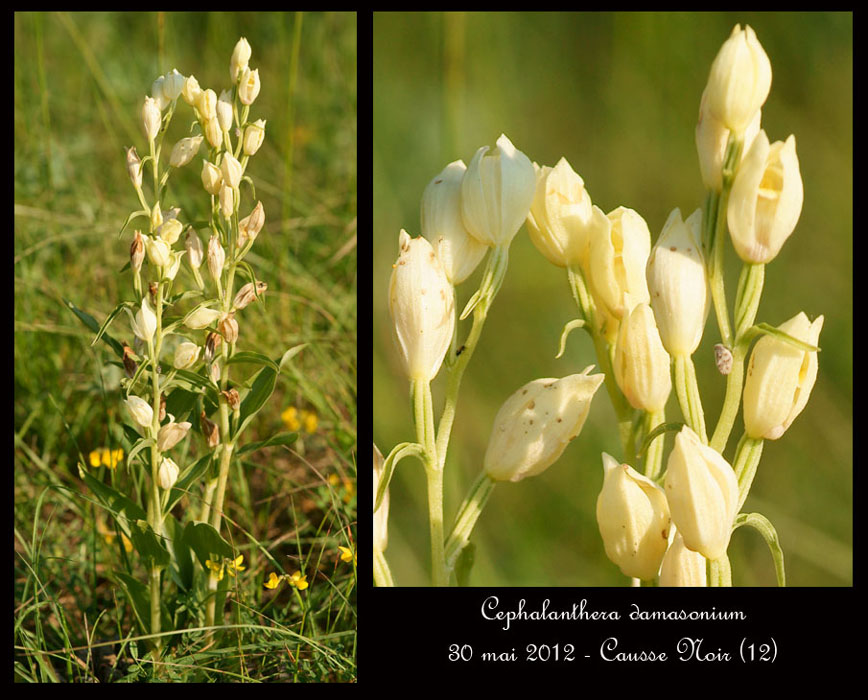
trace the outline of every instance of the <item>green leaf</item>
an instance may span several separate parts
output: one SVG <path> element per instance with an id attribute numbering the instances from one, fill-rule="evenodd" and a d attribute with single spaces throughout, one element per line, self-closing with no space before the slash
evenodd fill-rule
<path id="1" fill-rule="evenodd" d="M 757 336 L 763 334 L 770 335 L 783 342 L 805 352 L 820 352 L 821 350 L 818 346 L 814 346 L 798 339 L 777 328 L 765 323 L 761 323 L 753 326 L 746 332 L 743 341 L 749 344 L 752 339 Z"/>
<path id="2" fill-rule="evenodd" d="M 256 364 L 262 366 L 269 366 L 276 372 L 280 371 L 279 365 L 264 354 L 251 351 L 236 352 L 226 363 L 227 365 L 234 364 Z"/>
<path id="3" fill-rule="evenodd" d="M 150 217 L 150 212 L 146 210 L 139 210 L 133 212 L 129 214 L 118 234 L 119 239 L 123 232 L 132 220 L 143 216 L 146 217 Z M 145 160 L 150 157 L 149 155 Z"/>
<path id="4" fill-rule="evenodd" d="M 643 441 L 637 454 L 640 457 L 645 454 L 652 441 L 659 436 L 667 432 L 678 432 L 683 428 L 685 424 L 680 422 L 673 422 L 659 425 L 647 435 Z"/>
<path id="5" fill-rule="evenodd" d="M 279 371 L 283 371 L 285 367 L 293 357 L 302 351 L 309 343 L 304 343 L 293 347 L 284 352 L 278 363 Z"/>
<path id="6" fill-rule="evenodd" d="M 101 338 L 111 323 L 121 311 L 129 307 L 135 307 L 135 303 L 129 301 L 119 303 L 108 316 L 99 329 L 91 345 L 95 345 Z"/>
<path id="7" fill-rule="evenodd" d="M 388 487 L 396 465 L 404 458 L 410 456 L 415 456 L 422 462 L 424 467 L 425 459 L 425 451 L 422 445 L 415 443 L 404 442 L 396 445 L 385 460 L 381 477 L 379 483 L 374 508 L 375 513 L 380 506 L 381 502 Z"/>
<path id="8" fill-rule="evenodd" d="M 128 465 L 136 455 L 143 450 L 154 445 L 156 441 L 152 438 L 141 438 L 131 449 L 127 457 Z"/>
<path id="9" fill-rule="evenodd" d="M 210 524 L 202 522 L 189 522 L 184 530 L 184 538 L 195 553 L 202 566 L 206 568 L 205 561 L 216 557 L 233 558 L 234 553 L 231 547 Z"/>
<path id="10" fill-rule="evenodd" d="M 585 328 L 590 334 L 590 329 L 587 328 L 585 320 L 581 319 L 575 319 L 565 324 L 562 330 L 559 345 L 559 350 L 555 359 L 559 359 L 564 353 L 567 338 L 571 331 L 577 328 Z"/>
<path id="11" fill-rule="evenodd" d="M 133 526 L 136 521 L 147 517 L 145 511 L 136 503 L 110 486 L 97 479 L 80 466 L 79 471 L 81 477 L 90 490 L 94 493 L 103 507 L 113 515 L 124 532 L 128 537 Z"/>
<path id="12" fill-rule="evenodd" d="M 192 554 L 189 543 L 184 539 L 184 531 L 173 515 L 168 515 L 164 520 L 173 554 L 173 565 L 169 573 L 181 590 L 188 591 L 192 588 L 194 572 Z"/>
<path id="13" fill-rule="evenodd" d="M 298 433 L 289 433 L 287 432 L 278 434 L 264 441 L 250 443 L 238 450 L 236 454 L 240 455 L 266 447 L 278 445 L 289 445 L 296 441 L 298 437 Z"/>
<path id="14" fill-rule="evenodd" d="M 195 297 L 199 297 L 203 294 L 197 290 L 187 290 L 173 296 L 166 300 L 166 305 L 171 306 L 175 305 L 190 298 Z"/>
<path id="15" fill-rule="evenodd" d="M 198 394 L 181 388 L 175 388 L 166 398 L 166 413 L 175 416 L 175 421 L 180 422 L 184 420 L 193 408 L 198 398 Z"/>
<path id="16" fill-rule="evenodd" d="M 63 300 L 66 305 L 82 322 L 88 328 L 95 333 L 99 332 L 100 328 L 100 324 L 89 314 L 81 310 L 70 301 L 64 298 Z M 104 334 L 102 338 L 114 351 L 118 357 L 123 357 L 123 347 L 119 342 L 107 334 Z"/>
<path id="17" fill-rule="evenodd" d="M 155 566 L 163 568 L 169 565 L 171 558 L 169 553 L 145 519 L 138 519 L 130 528 L 130 538 L 134 547 L 144 561 L 147 567 Z"/>
<path id="18" fill-rule="evenodd" d="M 456 562 L 454 569 L 458 586 L 465 587 L 469 585 L 469 577 L 475 558 L 475 545 L 469 542 L 461 551 Z"/>
<path id="19" fill-rule="evenodd" d="M 210 380 L 200 374 L 187 370 L 176 370 L 176 378 L 181 378 L 194 386 L 198 386 L 205 389 L 213 388 L 211 386 Z"/>
<path id="20" fill-rule="evenodd" d="M 239 435 L 265 403 L 274 391 L 277 376 L 277 372 L 270 367 L 264 367 L 257 375 L 248 393 L 240 405 L 240 424 L 234 435 Z"/>
<path id="21" fill-rule="evenodd" d="M 759 532 L 765 540 L 768 546 L 773 559 L 776 573 L 777 582 L 779 587 L 786 587 L 786 581 L 783 552 L 775 528 L 766 517 L 758 513 L 747 514 L 743 513 L 737 516 L 734 525 L 733 530 L 744 525 L 751 527 Z"/>
<path id="22" fill-rule="evenodd" d="M 143 634 L 148 634 L 150 627 L 150 605 L 149 592 L 146 585 L 129 575 L 119 571 L 115 571 L 114 575 L 124 588 L 135 613 L 140 628 Z"/>
<path id="23" fill-rule="evenodd" d="M 242 181 L 247 182 L 251 188 L 252 198 L 255 202 L 256 199 L 255 188 L 253 181 L 249 176 L 246 175 L 242 177 Z"/>

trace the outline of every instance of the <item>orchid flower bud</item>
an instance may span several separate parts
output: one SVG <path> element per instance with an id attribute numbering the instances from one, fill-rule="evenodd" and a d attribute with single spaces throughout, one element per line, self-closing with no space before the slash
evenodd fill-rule
<path id="1" fill-rule="evenodd" d="M 152 232 L 156 231 L 163 222 L 163 217 L 159 201 L 154 204 L 150 217 L 151 229 Z"/>
<path id="2" fill-rule="evenodd" d="M 217 96 L 215 91 L 209 88 L 200 92 L 197 102 L 197 106 L 202 119 L 205 120 L 211 120 L 216 119 Z"/>
<path id="3" fill-rule="evenodd" d="M 161 127 L 162 117 L 160 108 L 152 97 L 146 97 L 144 103 L 142 110 L 142 116 L 145 134 L 149 142 L 154 141 Z"/>
<path id="4" fill-rule="evenodd" d="M 167 242 L 160 238 L 154 238 L 148 237 L 146 240 L 146 247 L 149 261 L 154 265 L 158 267 L 166 267 L 171 261 L 171 251 L 170 246 Z"/>
<path id="5" fill-rule="evenodd" d="M 557 379 L 547 378 L 531 381 L 510 396 L 497 413 L 483 462 L 484 470 L 493 481 L 517 481 L 540 474 L 559 458 L 570 441 L 579 435 L 589 412 L 592 398 L 604 379 L 604 374 L 589 375 L 592 365 L 580 373 Z"/>
<path id="6" fill-rule="evenodd" d="M 805 407 L 815 382 L 818 369 L 817 352 L 801 350 L 771 335 L 765 335 L 754 346 L 747 369 L 743 399 L 743 408 L 746 433 L 753 439 L 779 439 Z M 821 315 L 812 322 L 802 312 L 779 326 L 780 330 L 795 338 L 811 345 L 817 346 L 824 319 Z"/>
<path id="7" fill-rule="evenodd" d="M 234 314 L 227 314 L 218 324 L 218 330 L 223 336 L 226 341 L 231 344 L 237 342 L 239 331 L 238 321 L 234 319 Z"/>
<path id="8" fill-rule="evenodd" d="M 707 583 L 706 566 L 706 559 L 699 553 L 688 549 L 684 544 L 683 538 L 680 533 L 676 532 L 674 540 L 665 554 L 660 568 L 659 583 L 660 587 L 706 587 Z"/>
<path id="9" fill-rule="evenodd" d="M 705 445 L 691 428 L 685 425 L 676 436 L 674 447 L 668 459 L 665 483 L 665 490 L 674 523 L 683 538 L 685 546 L 711 560 L 717 560 L 725 555 L 729 542 L 734 519 L 737 513 L 739 494 L 738 483 L 733 469 L 719 453 L 709 446 Z"/>
<path id="10" fill-rule="evenodd" d="M 747 25 L 743 31 L 740 26 L 736 24 L 729 38 L 725 41 L 713 62 L 707 84 L 709 111 L 715 118 L 737 134 L 741 134 L 764 103 L 770 91 L 772 76 L 770 61 L 751 27 Z"/>
<path id="11" fill-rule="evenodd" d="M 220 168 L 223 178 L 224 184 L 236 189 L 239 185 L 243 174 L 243 169 L 240 163 L 231 153 L 226 152 L 221 162 Z"/>
<path id="12" fill-rule="evenodd" d="M 487 145 L 479 148 L 470 163 L 461 184 L 461 212 L 467 231 L 479 241 L 491 247 L 501 245 L 508 246 L 527 217 L 536 189 L 536 175 L 532 164 L 525 154 L 515 148 L 505 135 L 501 135 L 493 152 Z"/>
<path id="13" fill-rule="evenodd" d="M 141 269 L 145 253 L 144 240 L 140 231 L 136 229 L 130 249 L 130 264 L 132 269 L 136 272 L 140 271 Z"/>
<path id="14" fill-rule="evenodd" d="M 389 289 L 389 307 L 404 369 L 410 380 L 429 381 L 435 377 L 451 342 L 455 320 L 453 287 L 449 282 L 437 257 L 427 239 L 420 237 L 413 239 L 402 229 L 399 236 L 399 256 L 393 268 Z"/>
<path id="15" fill-rule="evenodd" d="M 130 415 L 135 423 L 141 427 L 146 429 L 151 427 L 153 422 L 153 408 L 147 401 L 137 396 L 130 396 L 124 403 Z"/>
<path id="16" fill-rule="evenodd" d="M 389 492 L 387 488 L 381 501 L 380 508 L 374 511 L 374 535 L 373 539 L 374 551 L 382 553 L 387 548 L 388 538 Z M 383 474 L 384 466 L 384 459 L 378 448 L 374 444 L 373 451 L 373 502 L 376 506 L 376 498 L 379 484 Z"/>
<path id="17" fill-rule="evenodd" d="M 246 155 L 251 156 L 255 154 L 259 149 L 264 141 L 266 120 L 260 119 L 248 125 L 245 129 L 243 139 L 243 150 Z"/>
<path id="18" fill-rule="evenodd" d="M 200 146 L 203 140 L 202 135 L 182 139 L 175 144 L 170 155 L 170 167 L 180 168 L 189 163 L 198 152 Z"/>
<path id="19" fill-rule="evenodd" d="M 184 323 L 188 328 L 196 330 L 203 329 L 211 325 L 220 315 L 220 311 L 203 307 L 199 307 L 184 319 Z"/>
<path id="20" fill-rule="evenodd" d="M 663 409 L 671 391 L 670 358 L 662 343 L 652 310 L 647 303 L 639 303 L 621 323 L 615 349 L 613 368 L 616 382 L 633 408 L 651 412 L 655 412 Z"/>
<path id="21" fill-rule="evenodd" d="M 220 95 L 216 107 L 216 117 L 222 131 L 230 131 L 233 120 L 232 95 L 231 91 L 223 90 Z"/>
<path id="22" fill-rule="evenodd" d="M 165 76 L 160 76 L 152 82 L 151 91 L 151 95 L 157 107 L 161 112 L 167 107 L 171 100 L 166 97 L 164 90 Z"/>
<path id="23" fill-rule="evenodd" d="M 238 310 L 243 309 L 258 298 L 262 296 L 267 289 L 267 283 L 260 281 L 255 284 L 251 282 L 243 285 L 233 300 L 233 308 Z"/>
<path id="24" fill-rule="evenodd" d="M 180 471 L 178 466 L 174 461 L 167 457 L 164 457 L 159 468 L 158 476 L 160 487 L 166 490 L 170 489 L 176 482 Z"/>
<path id="25" fill-rule="evenodd" d="M 774 259 L 796 226 L 803 205 L 803 188 L 794 136 L 790 135 L 786 141 L 770 144 L 764 131 L 760 131 L 747 153 L 735 176 L 727 210 L 727 220 L 734 247 L 742 260 L 749 263 L 767 263 Z"/>
<path id="26" fill-rule="evenodd" d="M 722 172 L 730 130 L 721 122 L 714 118 L 707 106 L 707 87 L 701 98 L 699 117 L 695 131 L 695 141 L 699 158 L 701 175 L 703 182 L 708 189 L 719 193 L 722 189 Z M 742 160 L 759 132 L 761 123 L 761 110 L 758 110 L 746 128 L 743 137 L 743 148 L 741 154 Z"/>
<path id="27" fill-rule="evenodd" d="M 665 493 L 653 481 L 637 472 L 627 464 L 621 464 L 608 454 L 603 452 L 604 482 L 596 504 L 596 513 L 598 525 L 607 556 L 625 575 L 645 580 L 651 580 L 656 576 L 667 548 L 670 524 L 670 514 Z"/>
<path id="28" fill-rule="evenodd" d="M 203 166 L 201 176 L 202 182 L 205 189 L 209 194 L 218 196 L 223 183 L 223 179 L 221 171 L 217 166 L 207 161 L 203 161 Z"/>
<path id="29" fill-rule="evenodd" d="M 135 187 L 142 187 L 143 177 L 141 163 L 135 147 L 132 147 L 126 150 L 126 159 L 129 176 Z"/>
<path id="30" fill-rule="evenodd" d="M 238 223 L 238 247 L 243 247 L 248 240 L 255 240 L 264 225 L 265 219 L 264 208 L 260 200 L 258 201 L 252 212 Z"/>
<path id="31" fill-rule="evenodd" d="M 176 100 L 182 93 L 184 89 L 186 80 L 185 76 L 181 75 L 175 68 L 171 72 L 166 75 L 163 84 L 163 93 L 168 100 L 172 101 Z"/>
<path id="32" fill-rule="evenodd" d="M 623 207 L 619 207 L 607 215 L 610 226 L 597 226 L 589 244 L 588 263 L 589 282 L 595 298 L 603 304 L 611 315 L 619 319 L 624 318 L 636 304 L 650 301 L 645 271 L 651 247 L 650 232 L 644 219 L 634 210 Z M 600 222 L 602 211 L 594 206 L 594 218 Z"/>
<path id="33" fill-rule="evenodd" d="M 252 52 L 250 45 L 246 38 L 242 37 L 238 41 L 234 47 L 230 62 L 230 79 L 232 83 L 235 83 L 241 73 L 248 65 Z"/>
<path id="34" fill-rule="evenodd" d="M 192 425 L 188 422 L 182 422 L 180 423 L 170 422 L 160 428 L 157 437 L 157 446 L 159 451 L 163 452 L 167 451 L 179 443 L 187 434 Z"/>
<path id="35" fill-rule="evenodd" d="M 208 265 L 211 276 L 215 281 L 219 280 L 221 275 L 225 260 L 225 252 L 216 235 L 212 235 L 209 240 L 207 256 Z"/>
<path id="36" fill-rule="evenodd" d="M 175 350 L 173 362 L 174 367 L 178 369 L 189 369 L 195 365 L 199 357 L 201 351 L 201 347 L 194 343 L 190 342 L 183 342 Z"/>
<path id="37" fill-rule="evenodd" d="M 221 215 L 227 220 L 231 218 L 234 211 L 234 190 L 224 182 L 219 194 L 219 203 Z"/>
<path id="38" fill-rule="evenodd" d="M 214 359 L 216 351 L 222 342 L 222 336 L 218 333 L 214 332 L 210 332 L 206 338 L 204 358 L 206 363 L 211 363 Z"/>
<path id="39" fill-rule="evenodd" d="M 181 260 L 183 256 L 183 252 L 179 251 L 172 251 L 170 255 L 170 261 L 164 269 L 164 278 L 170 280 L 174 280 L 180 267 Z"/>
<path id="40" fill-rule="evenodd" d="M 156 315 L 147 297 L 144 297 L 140 309 L 136 314 L 132 326 L 133 331 L 136 336 L 146 343 L 151 341 L 156 331 L 157 320 Z"/>
<path id="41" fill-rule="evenodd" d="M 204 125 L 204 130 L 205 136 L 208 142 L 213 148 L 218 149 L 223 145 L 223 132 L 217 119 L 216 116 L 207 120 Z"/>
<path id="42" fill-rule="evenodd" d="M 200 267 L 204 259 L 204 251 L 201 241 L 195 232 L 192 227 L 188 229 L 185 240 L 185 247 L 187 252 L 189 264 L 196 270 Z"/>
<path id="43" fill-rule="evenodd" d="M 534 165 L 537 177 L 535 195 L 526 221 L 531 240 L 539 251 L 552 263 L 561 267 L 584 264 L 587 258 L 592 222 L 592 202 L 582 179 L 572 168 L 563 156 L 554 168 Z"/>
<path id="44" fill-rule="evenodd" d="M 155 232 L 159 238 L 166 242 L 170 246 L 174 244 L 178 239 L 183 229 L 183 224 L 175 218 L 167 219 L 159 226 Z"/>
<path id="45" fill-rule="evenodd" d="M 680 210 L 675 208 L 668 218 L 662 232 L 649 257 L 646 272 L 650 301 L 663 344 L 671 356 L 691 356 L 700 343 L 709 309 L 708 290 L 703 256 L 699 246 L 702 211 L 696 210 L 686 221 L 682 221 Z"/>
<path id="46" fill-rule="evenodd" d="M 182 95 L 185 101 L 191 106 L 196 107 L 198 103 L 202 90 L 196 78 L 192 74 L 185 79 Z"/>
<path id="47" fill-rule="evenodd" d="M 242 104 L 249 105 L 254 102 L 260 91 L 261 87 L 258 69 L 252 71 L 248 68 L 244 68 L 238 87 L 238 97 Z"/>
<path id="48" fill-rule="evenodd" d="M 426 187 L 423 193 L 421 205 L 421 234 L 430 241 L 448 279 L 452 285 L 458 285 L 470 276 L 488 251 L 488 247 L 469 234 L 466 229 L 461 214 L 460 201 L 461 185 L 466 169 L 464 162 L 460 160 L 448 164 Z"/>
<path id="49" fill-rule="evenodd" d="M 199 420 L 201 429 L 203 434 L 207 439 L 209 448 L 216 447 L 220 441 L 220 435 L 219 428 L 216 423 L 208 419 L 204 411 L 202 411 Z"/>

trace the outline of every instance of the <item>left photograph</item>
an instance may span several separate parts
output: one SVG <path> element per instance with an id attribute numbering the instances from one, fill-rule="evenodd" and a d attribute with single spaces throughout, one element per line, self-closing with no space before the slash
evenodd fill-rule
<path id="1" fill-rule="evenodd" d="M 357 253 L 357 30 L 355 13 L 18 13 L 14 14 L 14 619 L 15 682 L 356 682 Z"/>

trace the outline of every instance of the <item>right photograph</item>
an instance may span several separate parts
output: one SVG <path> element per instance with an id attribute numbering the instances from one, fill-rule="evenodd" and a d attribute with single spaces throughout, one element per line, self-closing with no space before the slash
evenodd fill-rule
<path id="1" fill-rule="evenodd" d="M 596 587 L 643 586 L 853 586 L 853 19 L 851 13 L 373 13 L 373 557 L 375 586 Z"/>

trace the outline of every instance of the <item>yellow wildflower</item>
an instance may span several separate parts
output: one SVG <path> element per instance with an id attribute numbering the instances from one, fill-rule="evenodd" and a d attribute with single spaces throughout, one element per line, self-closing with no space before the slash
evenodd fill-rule
<path id="1" fill-rule="evenodd" d="M 340 553 L 340 559 L 345 562 L 349 562 L 356 563 L 356 553 L 350 548 L 342 546 L 338 546 Z"/>
<path id="2" fill-rule="evenodd" d="M 273 572 L 271 572 L 269 578 L 264 584 L 265 588 L 273 589 L 277 588 L 280 582 L 284 578 L 283 576 L 279 576 Z"/>
<path id="3" fill-rule="evenodd" d="M 242 571 L 246 569 L 246 567 L 242 565 L 243 555 L 239 555 L 237 558 L 231 561 L 227 561 L 227 569 L 229 574 L 233 576 L 235 575 L 235 571 Z"/>
<path id="4" fill-rule="evenodd" d="M 225 568 L 223 562 L 217 563 L 210 560 L 206 560 L 206 566 L 211 572 L 209 577 L 214 578 L 218 581 L 222 580 L 224 573 Z"/>
<path id="5" fill-rule="evenodd" d="M 302 575 L 300 571 L 298 571 L 293 574 L 287 580 L 289 584 L 295 587 L 299 590 L 305 590 L 308 586 L 306 579 L 306 575 Z"/>
<path id="6" fill-rule="evenodd" d="M 281 418 L 289 431 L 295 431 L 300 430 L 301 424 L 298 418 L 298 411 L 294 406 L 290 406 L 281 413 Z"/>
<path id="7" fill-rule="evenodd" d="M 316 431 L 318 423 L 318 418 L 315 411 L 301 410 L 301 419 L 306 433 L 311 434 Z"/>
<path id="8" fill-rule="evenodd" d="M 352 499 L 355 492 L 355 484 L 351 479 L 345 478 L 343 480 L 343 484 L 345 491 L 343 498 L 345 503 L 349 503 Z"/>
<path id="9" fill-rule="evenodd" d="M 122 540 L 124 548 L 127 553 L 131 553 L 133 549 L 133 545 L 129 538 L 125 534 L 121 533 Z"/>
<path id="10" fill-rule="evenodd" d="M 337 474 L 333 474 L 335 473 L 329 475 L 328 479 L 328 483 L 332 486 L 336 486 L 340 483 L 340 479 Z"/>
<path id="11" fill-rule="evenodd" d="M 98 467 L 101 465 L 114 469 L 117 465 L 124 457 L 124 453 L 122 449 L 110 450 L 104 447 L 89 452 L 89 459 L 91 467 Z"/>

